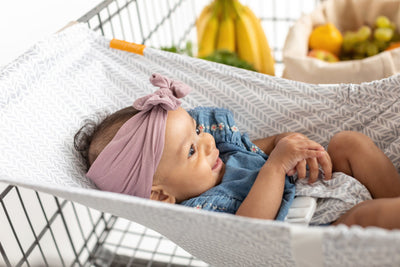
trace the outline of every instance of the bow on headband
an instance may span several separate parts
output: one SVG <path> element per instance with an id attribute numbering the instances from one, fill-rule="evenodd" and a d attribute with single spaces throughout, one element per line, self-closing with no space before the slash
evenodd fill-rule
<path id="1" fill-rule="evenodd" d="M 114 192 L 126 194 L 140 197 L 149 198 L 154 175 L 162 155 L 165 139 L 165 129 L 168 110 L 175 110 L 180 106 L 181 102 L 178 98 L 182 98 L 190 92 L 191 88 L 187 85 L 179 81 L 174 81 L 162 76 L 159 74 L 153 74 L 150 79 L 150 83 L 161 88 L 153 93 L 138 99 L 133 103 L 133 107 L 140 111 L 126 122 L 122 126 L 111 141 L 98 156 L 91 166 L 86 176 L 94 182 L 99 189 Z"/>

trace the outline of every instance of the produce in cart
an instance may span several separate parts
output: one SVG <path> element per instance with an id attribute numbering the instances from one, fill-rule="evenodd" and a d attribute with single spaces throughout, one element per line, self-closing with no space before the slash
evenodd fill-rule
<path id="1" fill-rule="evenodd" d="M 203 9 L 196 22 L 198 43 L 198 51 L 197 56 L 201 58 L 222 63 L 230 62 L 233 66 L 250 65 L 250 69 L 254 69 L 259 72 L 271 75 L 275 75 L 274 64 L 274 59 L 262 26 L 260 20 L 249 7 L 243 5 L 237 0 L 215 0 Z M 221 57 L 225 59 L 221 62 Z"/>
<path id="2" fill-rule="evenodd" d="M 340 60 L 331 60 L 335 54 L 341 61 L 346 60 L 352 60 L 363 59 L 367 57 L 373 56 L 379 53 L 400 47 L 400 34 L 396 28 L 395 23 L 391 21 L 385 16 L 380 15 L 376 19 L 374 25 L 364 25 L 353 31 L 346 31 L 342 34 L 331 22 L 314 28 L 309 38 L 309 51 L 308 56 L 317 58 L 329 62 L 336 62 Z"/>

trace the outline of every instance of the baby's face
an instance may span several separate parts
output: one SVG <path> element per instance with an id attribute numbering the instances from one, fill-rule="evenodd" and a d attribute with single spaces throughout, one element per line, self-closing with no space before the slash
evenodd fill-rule
<path id="1" fill-rule="evenodd" d="M 182 108 L 178 108 L 177 110 L 168 112 L 165 137 L 165 143 L 162 157 L 156 171 L 157 180 L 164 186 L 167 193 L 173 195 L 178 203 L 184 200 L 197 196 L 220 183 L 225 170 L 224 164 L 219 157 L 219 151 L 216 147 L 214 138 L 208 133 L 201 132 L 197 129 L 195 120 Z"/>

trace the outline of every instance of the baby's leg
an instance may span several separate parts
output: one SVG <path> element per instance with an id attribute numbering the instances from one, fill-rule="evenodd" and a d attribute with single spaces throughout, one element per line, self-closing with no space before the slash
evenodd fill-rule
<path id="1" fill-rule="evenodd" d="M 349 226 L 352 225 L 359 225 L 364 227 L 369 226 L 373 226 L 380 227 L 388 229 L 400 229 L 400 198 L 399 197 L 395 198 L 387 198 L 375 199 L 362 202 L 355 206 L 351 209 L 345 214 L 340 217 L 333 225 L 344 224 Z"/>
<path id="2" fill-rule="evenodd" d="M 374 143 L 370 138 L 363 134 L 356 132 L 345 131 L 334 135 L 329 144 L 328 148 L 328 152 L 331 158 L 333 167 L 333 171 L 343 172 L 355 178 L 365 185 L 370 192 L 373 198 L 393 197 L 400 196 L 400 177 L 391 161 L 387 157 Z"/>

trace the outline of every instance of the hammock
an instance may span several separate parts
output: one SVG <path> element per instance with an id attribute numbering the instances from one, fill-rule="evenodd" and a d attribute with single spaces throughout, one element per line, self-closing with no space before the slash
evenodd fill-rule
<path id="1" fill-rule="evenodd" d="M 360 85 L 342 84 L 320 86 L 292 81 L 149 48 L 145 49 L 144 56 L 108 48 L 109 40 L 93 32 L 83 25 L 75 25 L 38 43 L 12 63 L 2 69 L 0 73 L 0 114 L 1 118 L 0 141 L 0 181 L 48 193 L 140 223 L 162 234 L 199 259 L 216 266 L 383 266 L 400 265 L 400 231 L 389 231 L 377 228 L 345 227 L 309 227 L 274 221 L 254 219 L 193 209 L 124 195 L 96 190 L 84 175 L 82 162 L 73 148 L 73 136 L 89 115 L 104 110 L 113 111 L 131 104 L 135 99 L 155 90 L 148 81 L 149 74 L 156 72 L 182 81 L 193 87 L 194 91 L 182 100 L 184 109 L 199 106 L 217 106 L 227 108 L 232 111 L 241 131 L 248 132 L 252 139 L 289 131 L 299 131 L 325 146 L 332 135 L 342 130 L 357 130 L 370 136 L 400 170 L 400 115 L 400 75 Z"/>

